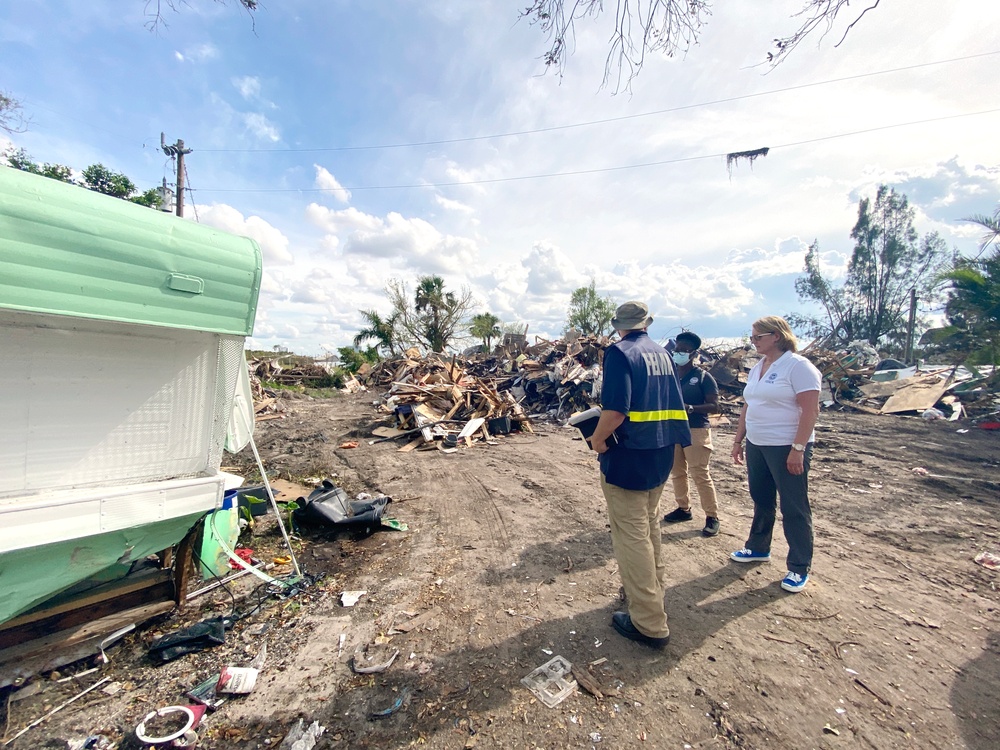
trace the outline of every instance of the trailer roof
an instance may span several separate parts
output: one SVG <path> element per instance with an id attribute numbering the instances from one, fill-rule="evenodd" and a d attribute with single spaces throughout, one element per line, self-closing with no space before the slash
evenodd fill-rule
<path id="1" fill-rule="evenodd" d="M 86 189 L 8 167 L 0 167 L 0 308 L 246 336 L 252 334 L 262 272 L 261 252 L 255 241 Z"/>

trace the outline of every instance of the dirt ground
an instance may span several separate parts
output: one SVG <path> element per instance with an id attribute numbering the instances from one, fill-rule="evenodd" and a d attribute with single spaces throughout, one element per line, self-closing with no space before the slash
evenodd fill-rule
<path id="1" fill-rule="evenodd" d="M 185 702 L 183 692 L 228 664 L 244 665 L 267 644 L 267 660 L 254 691 L 207 715 L 199 730 L 201 748 L 277 748 L 298 718 L 325 726 L 316 748 L 754 748 L 957 748 L 1000 749 L 1000 574 L 973 562 L 979 551 L 1000 552 L 1000 435 L 957 423 L 823 411 L 810 482 L 817 544 L 812 578 L 802 594 L 786 594 L 778 586 L 787 549 L 778 529 L 771 564 L 731 564 L 727 554 L 744 543 L 752 512 L 743 470 L 729 461 L 733 426 L 717 428 L 713 473 L 719 493 L 722 534 L 712 539 L 701 536 L 702 519 L 662 528 L 669 582 L 666 598 L 672 638 L 663 653 L 624 640 L 610 628 L 611 613 L 620 607 L 618 579 L 594 457 L 567 427 L 538 421 L 535 434 L 517 434 L 448 454 L 439 451 L 400 453 L 396 442 L 369 445 L 371 429 L 390 420 L 373 408 L 373 392 L 322 400 L 294 399 L 285 418 L 259 423 L 256 437 L 268 473 L 290 479 L 333 477 L 350 491 L 381 491 L 394 498 L 388 513 L 408 525 L 407 531 L 382 530 L 368 536 L 308 533 L 295 545 L 303 571 L 325 576 L 293 597 L 268 601 L 232 628 L 224 645 L 154 668 L 145 653 L 152 637 L 233 606 L 221 589 L 199 598 L 188 611 L 144 626 L 109 651 L 111 662 L 94 673 L 57 683 L 94 662 L 80 663 L 6 693 L 6 738 L 105 676 L 122 690 L 110 697 L 97 688 L 12 743 L 11 748 L 61 747 L 102 732 L 120 747 L 135 747 L 130 732 L 150 709 Z M 520 680 L 557 654 L 590 673 L 604 694 L 600 700 L 580 689 L 552 709 L 537 701 Z M 400 653 L 385 673 L 354 674 L 351 657 L 365 646 L 383 656 Z M 279 551 L 279 537 L 261 530 L 253 543 Z M 340 606 L 344 590 L 366 590 L 355 607 Z M 242 611 L 260 593 L 242 578 Z M 231 465 L 246 469 L 252 458 L 245 451 Z M 337 447 L 350 438 L 360 442 L 354 450 Z M 674 507 L 668 488 L 662 511 Z"/>

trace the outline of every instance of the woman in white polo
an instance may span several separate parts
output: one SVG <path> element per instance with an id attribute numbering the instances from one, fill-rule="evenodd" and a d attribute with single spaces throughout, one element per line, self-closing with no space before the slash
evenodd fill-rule
<path id="1" fill-rule="evenodd" d="M 751 340 L 762 359 L 750 370 L 743 396 L 745 403 L 740 416 L 732 452 L 734 463 L 747 463 L 749 489 L 754 505 L 754 517 L 745 547 L 731 554 L 732 560 L 745 563 L 768 561 L 779 497 L 785 538 L 788 544 L 787 573 L 780 585 L 789 592 L 800 592 L 807 583 L 813 555 L 813 529 L 808 494 L 808 472 L 815 438 L 814 429 L 819 412 L 820 373 L 807 359 L 796 353 L 798 342 L 784 318 L 769 315 L 753 323 Z"/>

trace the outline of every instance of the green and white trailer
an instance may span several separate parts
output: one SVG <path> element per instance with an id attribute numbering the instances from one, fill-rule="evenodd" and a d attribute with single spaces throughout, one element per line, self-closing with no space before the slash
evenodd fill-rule
<path id="1" fill-rule="evenodd" d="M 219 469 L 246 337 L 252 333 L 262 273 L 262 256 L 256 242 L 121 200 L 8 167 L 0 167 L 0 650 L 4 649 L 4 624 L 29 621 L 33 611 L 124 576 L 141 560 L 178 544 L 207 512 L 220 506 L 227 476 Z"/>

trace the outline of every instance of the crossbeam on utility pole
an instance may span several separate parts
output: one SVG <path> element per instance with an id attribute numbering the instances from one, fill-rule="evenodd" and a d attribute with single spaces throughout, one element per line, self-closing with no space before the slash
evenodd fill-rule
<path id="1" fill-rule="evenodd" d="M 161 131 L 161 148 L 166 155 L 176 158 L 177 164 L 176 190 L 175 203 L 177 216 L 182 217 L 183 213 L 184 166 L 184 156 L 193 150 L 184 147 L 184 141 L 180 139 L 173 145 L 166 144 L 165 139 L 165 134 Z"/>

